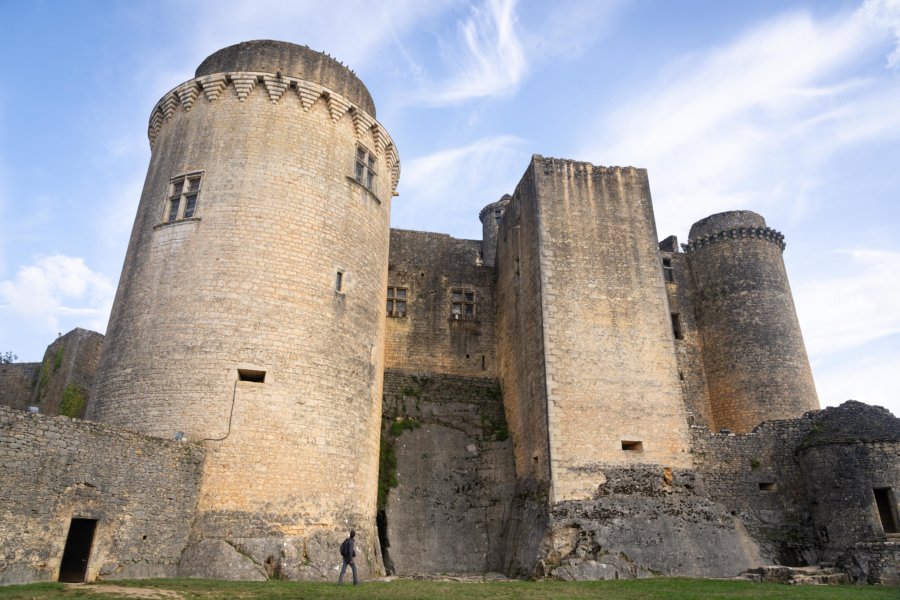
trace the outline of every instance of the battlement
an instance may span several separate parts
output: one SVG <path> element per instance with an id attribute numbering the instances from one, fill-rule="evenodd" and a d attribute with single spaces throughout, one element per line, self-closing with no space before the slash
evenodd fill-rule
<path id="1" fill-rule="evenodd" d="M 544 174 L 566 170 L 573 172 L 577 175 L 587 175 L 597 178 L 621 172 L 641 172 L 646 176 L 646 169 L 629 166 L 605 166 L 595 165 L 589 162 L 550 157 L 545 157 L 538 154 L 532 155 L 532 162 L 535 166 L 542 165 Z"/>
<path id="2" fill-rule="evenodd" d="M 197 78 L 218 73 L 241 72 L 266 72 L 313 82 L 335 91 L 374 117 L 376 113 L 374 103 L 365 85 L 350 69 L 326 53 L 313 50 L 307 46 L 272 40 L 254 40 L 236 44 L 214 52 L 202 62 L 195 72 Z"/>
<path id="3" fill-rule="evenodd" d="M 784 235 L 776 230 L 768 227 L 741 227 L 719 231 L 681 245 L 686 254 L 695 251 L 715 243 L 731 239 L 737 239 L 750 238 L 763 239 L 774 243 L 780 247 L 782 251 L 787 247 L 784 241 Z"/>
<path id="4" fill-rule="evenodd" d="M 162 128 L 179 110 L 190 113 L 198 100 L 204 98 L 210 103 L 222 101 L 228 88 L 233 89 L 238 101 L 244 102 L 257 85 L 263 86 L 272 104 L 278 104 L 288 90 L 296 92 L 305 113 L 320 100 L 324 99 L 332 123 L 336 124 L 347 114 L 352 119 L 357 138 L 363 138 L 370 131 L 374 145 L 373 150 L 378 158 L 385 155 L 391 181 L 391 190 L 395 195 L 400 175 L 399 155 L 392 140 L 384 127 L 374 119 L 374 108 L 370 112 L 334 90 L 312 81 L 286 76 L 281 73 L 255 72 L 221 72 L 213 74 L 200 76 L 172 89 L 160 99 L 151 112 L 148 127 L 148 135 L 152 150 Z"/>

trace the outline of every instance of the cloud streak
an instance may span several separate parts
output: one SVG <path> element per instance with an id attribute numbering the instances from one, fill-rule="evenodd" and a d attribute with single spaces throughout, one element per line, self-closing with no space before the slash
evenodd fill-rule
<path id="1" fill-rule="evenodd" d="M 471 8 L 468 18 L 458 23 L 457 43 L 444 49 L 445 58 L 451 65 L 451 76 L 431 89 L 422 90 L 414 100 L 438 106 L 458 103 L 477 98 L 507 95 L 513 93 L 526 73 L 528 65 L 515 14 L 515 0 L 487 0 L 483 6 Z"/>
<path id="2" fill-rule="evenodd" d="M 441 223 L 441 231 L 464 231 L 467 236 L 480 239 L 480 225 L 476 217 L 488 197 L 492 201 L 511 191 L 521 173 L 527 155 L 523 149 L 524 140 L 515 136 L 503 135 L 483 138 L 467 145 L 443 150 L 405 162 L 399 197 L 392 214 L 392 227 L 419 229 L 422 222 Z"/>
<path id="3" fill-rule="evenodd" d="M 46 333 L 56 333 L 76 324 L 103 332 L 105 330 L 115 291 L 115 287 L 109 279 L 87 267 L 81 258 L 56 254 L 37 258 L 33 264 L 20 267 L 14 279 L 0 282 L 0 310 L 36 324 Z"/>
<path id="4" fill-rule="evenodd" d="M 874 139 L 891 139 L 900 135 L 900 111 L 895 110 L 900 94 L 900 82 L 890 77 L 848 77 L 845 71 L 884 44 L 885 24 L 875 27 L 864 7 L 849 17 L 843 15 L 818 21 L 803 13 L 784 15 L 748 31 L 728 45 L 677 59 L 645 90 L 639 90 L 625 108 L 599 120 L 580 152 L 596 161 L 605 157 L 649 168 L 653 174 L 657 214 L 666 227 L 686 231 L 691 220 L 727 205 L 764 210 L 786 206 L 794 212 L 809 208 L 804 202 L 816 180 L 814 174 L 824 161 L 853 144 Z"/>

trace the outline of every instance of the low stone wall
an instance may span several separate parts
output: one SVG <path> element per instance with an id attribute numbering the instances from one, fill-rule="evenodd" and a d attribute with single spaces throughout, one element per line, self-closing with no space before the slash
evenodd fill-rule
<path id="1" fill-rule="evenodd" d="M 87 569 L 87 579 L 174 576 L 180 556 L 188 538 L 196 504 L 203 452 L 198 446 L 146 437 L 103 425 L 60 417 L 52 417 L 0 407 L 0 570 L 0 585 L 56 580 L 72 518 L 97 520 L 96 529 Z"/>
<path id="2" fill-rule="evenodd" d="M 386 568 L 399 575 L 434 573 L 480 573 L 499 569 L 504 542 L 503 533 L 515 485 L 512 442 L 508 435 L 497 380 L 490 378 L 412 374 L 387 370 L 384 379 L 384 409 L 383 452 L 393 452 L 396 466 L 382 472 L 382 479 L 395 477 L 396 487 L 388 489 L 386 506 L 380 516 Z"/>

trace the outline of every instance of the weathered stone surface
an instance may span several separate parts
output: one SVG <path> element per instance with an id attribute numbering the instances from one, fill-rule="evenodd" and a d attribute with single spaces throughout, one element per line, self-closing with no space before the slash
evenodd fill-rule
<path id="1" fill-rule="evenodd" d="M 108 426 L 60 417 L 53 417 L 0 407 L 0 584 L 56 580 L 71 518 L 97 519 L 97 527 L 88 565 L 87 579 L 138 576 L 173 576 L 195 513 L 203 450 L 197 446 L 141 436 Z"/>
<path id="2" fill-rule="evenodd" d="M 387 547 L 385 554 L 394 573 L 401 575 L 428 573 L 480 573 L 499 569 L 505 543 L 503 535 L 515 482 L 511 442 L 508 438 L 497 380 L 432 374 L 426 376 L 387 371 L 385 375 L 384 435 L 396 452 L 398 486 L 389 491 L 385 513 Z M 412 427 L 392 435 L 391 426 L 398 422 Z"/>
<path id="3" fill-rule="evenodd" d="M 267 577 L 264 571 L 249 558 L 241 553 L 232 545 L 222 540 L 214 539 L 205 539 L 187 547 L 182 555 L 178 568 L 178 574 L 182 577 L 191 577 L 230 580 L 265 581 Z"/>

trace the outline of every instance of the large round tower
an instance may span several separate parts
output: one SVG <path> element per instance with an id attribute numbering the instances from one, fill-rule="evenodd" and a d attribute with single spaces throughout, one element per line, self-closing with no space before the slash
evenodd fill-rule
<path id="1" fill-rule="evenodd" d="M 792 418 L 819 407 L 810 367 L 794 306 L 782 256 L 785 245 L 783 235 L 767 226 L 763 217 L 750 211 L 731 211 L 710 216 L 692 225 L 685 248 L 696 291 L 694 302 L 696 322 L 701 335 L 703 359 L 709 388 L 710 401 L 715 427 L 746 433 L 764 420 Z"/>
<path id="2" fill-rule="evenodd" d="M 390 201 L 399 177 L 399 157 L 385 129 L 376 121 L 373 101 L 359 78 L 334 59 L 305 47 L 276 41 L 252 41 L 220 50 L 202 62 L 194 77 L 163 96 L 150 115 L 149 132 L 152 154 L 111 317 L 88 417 L 160 437 L 202 442 L 207 449 L 193 545 L 182 562 L 188 575 L 204 575 L 210 552 L 250 555 L 258 565 L 276 563 L 281 574 L 292 578 L 321 577 L 334 561 L 335 550 L 350 527 L 357 529 L 362 570 L 381 570 L 375 522 L 383 364 L 384 304 L 388 258 Z M 234 573 L 239 578 L 253 577 L 253 565 Z"/>

